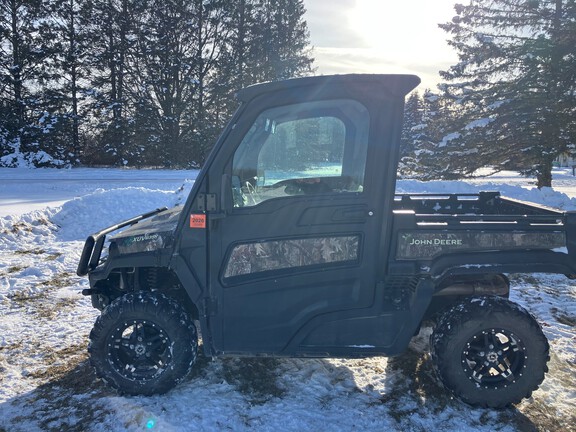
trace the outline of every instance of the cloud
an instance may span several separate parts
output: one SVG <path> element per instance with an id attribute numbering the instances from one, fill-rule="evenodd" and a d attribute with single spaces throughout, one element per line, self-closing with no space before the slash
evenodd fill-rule
<path id="1" fill-rule="evenodd" d="M 307 11 L 305 18 L 308 24 L 318 74 L 347 73 L 415 73 L 423 79 L 420 89 L 428 88 L 435 89 L 440 79 L 438 72 L 457 62 L 457 55 L 447 44 L 448 35 L 438 28 L 438 23 L 449 21 L 453 15 L 453 0 L 404 0 L 400 2 L 391 2 L 387 0 L 304 0 Z"/>
<path id="2" fill-rule="evenodd" d="M 349 27 L 349 17 L 350 11 L 354 9 L 356 0 L 336 0 L 332 1 L 322 0 L 306 0 L 304 1 L 307 12 L 305 16 L 311 35 L 312 45 L 320 47 L 336 47 L 345 48 L 365 46 L 366 45 L 361 35 Z"/>
<path id="3" fill-rule="evenodd" d="M 315 58 L 317 67 L 317 74 L 377 73 L 417 74 L 422 80 L 422 84 L 418 88 L 419 92 L 427 88 L 435 90 L 436 86 L 440 79 L 438 72 L 448 68 L 451 63 L 447 61 L 430 63 L 426 62 L 419 62 L 417 58 L 412 61 L 402 61 L 392 57 L 383 56 L 381 51 L 372 49 L 352 48 L 338 48 L 316 47 L 313 52 Z"/>

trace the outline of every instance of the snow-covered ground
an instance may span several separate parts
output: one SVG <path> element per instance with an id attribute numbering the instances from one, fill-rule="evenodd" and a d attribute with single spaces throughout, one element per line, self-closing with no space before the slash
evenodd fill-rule
<path id="1" fill-rule="evenodd" d="M 464 431 L 576 431 L 576 283 L 558 275 L 510 275 L 514 286 L 511 297 L 535 314 L 551 344 L 550 372 L 540 389 L 518 407 L 499 411 L 472 408 L 450 398 L 434 379 L 426 349 L 428 329 L 423 329 L 404 356 L 355 360 L 323 359 L 200 359 L 195 372 L 181 385 L 164 396 L 146 397 L 120 397 L 96 379 L 87 362 L 86 348 L 89 331 L 98 313 L 80 293 L 88 281 L 74 274 L 85 236 L 106 226 L 157 207 L 176 205 L 184 200 L 197 173 L 192 171 L 127 170 L 105 169 L 39 170 L 0 169 L 0 431 L 218 431 L 222 430 L 291 431 Z M 399 182 L 399 192 L 461 193 L 500 189 L 507 196 L 576 211 L 576 180 L 568 171 L 556 171 L 554 189 L 535 190 L 529 181 L 510 172 L 468 182 Z"/>

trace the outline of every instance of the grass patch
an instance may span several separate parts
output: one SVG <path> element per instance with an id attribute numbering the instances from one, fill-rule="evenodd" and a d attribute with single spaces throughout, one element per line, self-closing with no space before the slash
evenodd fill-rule
<path id="1" fill-rule="evenodd" d="M 509 409 L 512 415 L 510 423 L 515 424 L 520 431 L 576 431 L 576 414 L 569 415 L 568 417 L 559 416 L 559 414 L 555 407 L 544 401 L 532 400 L 526 408 L 524 414 L 515 409 Z"/>
<path id="2" fill-rule="evenodd" d="M 32 430 L 39 430 L 51 432 L 68 431 L 66 432 L 92 430 L 106 418 L 112 415 L 111 411 L 104 407 L 102 398 L 111 394 L 96 377 L 87 360 L 87 354 L 86 343 L 71 346 L 56 350 L 50 350 L 43 359 L 44 368 L 31 373 L 26 377 L 39 380 L 41 384 L 34 390 L 11 399 L 10 404 L 13 408 L 14 413 L 20 413 L 14 417 L 3 419 L 0 432 L 18 430 L 23 430 L 23 425 L 32 426 Z"/>
<path id="3" fill-rule="evenodd" d="M 40 304 L 36 311 L 36 315 L 40 318 L 48 320 L 52 320 L 57 318 L 58 314 L 65 311 L 76 307 L 77 299 L 71 298 L 61 298 L 63 299 L 58 299 L 53 303 L 49 304 L 46 301 L 44 304 Z"/>
<path id="4" fill-rule="evenodd" d="M 537 286 L 540 286 L 541 282 L 539 279 L 529 274 L 511 274 L 509 275 L 511 282 L 512 280 L 514 284 L 520 283 L 524 283 Z"/>
<path id="5" fill-rule="evenodd" d="M 31 249 L 27 250 L 18 250 L 14 252 L 17 255 L 41 255 L 46 253 L 47 252 L 43 249 Z"/>
<path id="6" fill-rule="evenodd" d="M 3 346 L 0 347 L 0 352 L 5 351 L 13 350 L 22 348 L 23 344 L 20 340 L 19 342 Z"/>
<path id="7" fill-rule="evenodd" d="M 55 298 L 50 294 L 55 290 L 72 285 L 74 283 L 71 277 L 71 273 L 66 272 L 55 276 L 51 279 L 37 284 L 34 291 L 25 291 L 10 293 L 8 297 L 15 307 L 27 307 L 29 313 L 33 314 L 39 318 L 47 320 L 51 320 L 57 317 L 59 313 L 65 310 L 76 306 L 78 299 L 73 297 L 59 298 Z"/>
<path id="8" fill-rule="evenodd" d="M 6 234 L 10 233 L 14 234 L 18 234 L 24 232 L 28 233 L 32 231 L 32 226 L 26 223 L 22 222 L 18 222 L 13 224 L 11 229 L 10 230 L 5 232 Z"/>
<path id="9" fill-rule="evenodd" d="M 57 259 L 63 255 L 62 253 L 56 252 L 57 253 L 52 253 L 48 255 L 45 259 L 47 260 L 45 261 L 53 261 Z"/>
<path id="10" fill-rule="evenodd" d="M 2 234 L 6 234 L 13 233 L 11 234 L 30 233 L 33 231 L 34 227 L 43 226 L 48 226 L 53 225 L 48 219 L 44 217 L 40 217 L 40 218 L 30 223 L 22 221 L 17 222 L 12 225 L 10 229 L 6 229 L 2 230 Z"/>
<path id="11" fill-rule="evenodd" d="M 23 292 L 18 292 L 9 294 L 8 298 L 13 302 L 23 307 L 26 303 L 38 301 L 46 298 L 47 293 L 44 292 L 31 294 Z"/>
<path id="12" fill-rule="evenodd" d="M 12 266 L 7 269 L 7 274 L 10 274 L 17 273 L 24 270 L 28 268 L 27 266 Z"/>
<path id="13" fill-rule="evenodd" d="M 83 343 L 70 346 L 62 349 L 49 352 L 44 358 L 44 362 L 51 365 L 45 369 L 33 372 L 29 376 L 35 379 L 48 380 L 48 381 L 63 380 L 68 374 L 71 371 L 81 362 L 87 360 L 87 343 Z"/>
<path id="14" fill-rule="evenodd" d="M 45 258 L 46 261 L 53 261 L 57 259 L 63 255 L 61 252 L 55 252 L 48 254 L 48 253 L 45 249 L 37 248 L 35 249 L 28 249 L 18 250 L 13 253 L 16 255 L 35 255 L 37 256 L 47 254 Z"/>
<path id="15" fill-rule="evenodd" d="M 38 284 L 39 286 L 55 288 L 62 288 L 74 284 L 71 278 L 72 274 L 68 272 L 64 272 L 54 276 L 53 278 L 47 281 L 42 282 Z"/>

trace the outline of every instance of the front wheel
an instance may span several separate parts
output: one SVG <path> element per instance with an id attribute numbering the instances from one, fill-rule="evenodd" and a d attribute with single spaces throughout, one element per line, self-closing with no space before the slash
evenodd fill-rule
<path id="1" fill-rule="evenodd" d="M 456 397 L 473 406 L 500 408 L 517 403 L 531 395 L 543 381 L 549 357 L 549 344 L 536 320 L 523 308 L 505 299 L 498 297 L 480 297 L 469 299 L 455 306 L 443 314 L 431 337 L 431 353 L 436 372 L 445 387 L 453 393 Z"/>
<path id="2" fill-rule="evenodd" d="M 175 301 L 157 292 L 137 292 L 128 294 L 113 301 L 98 318 L 90 335 L 89 353 L 91 362 L 96 370 L 97 375 L 121 393 L 133 395 L 149 395 L 168 391 L 184 378 L 191 370 L 196 360 L 198 339 L 195 325 L 186 311 Z"/>

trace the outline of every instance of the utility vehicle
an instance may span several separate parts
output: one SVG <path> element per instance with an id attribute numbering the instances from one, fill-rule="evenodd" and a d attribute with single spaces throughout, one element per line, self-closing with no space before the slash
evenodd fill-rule
<path id="1" fill-rule="evenodd" d="M 204 353 L 209 357 L 226 356 L 355 357 L 400 355 L 426 319 L 436 322 L 429 347 L 440 380 L 453 395 L 474 406 L 503 407 L 529 397 L 545 377 L 550 347 L 538 323 L 525 309 L 507 300 L 510 287 L 507 272 L 576 274 L 574 214 L 516 201 L 492 192 L 469 195 L 394 195 L 405 96 L 420 82 L 412 75 L 339 75 L 301 78 L 252 86 L 238 92 L 239 108 L 216 143 L 183 206 L 155 210 L 88 236 L 76 273 L 89 276 L 90 287 L 83 292 L 101 312 L 90 335 L 89 353 L 98 375 L 122 393 L 147 395 L 169 391 L 193 369 L 197 354 L 199 325 Z"/>

